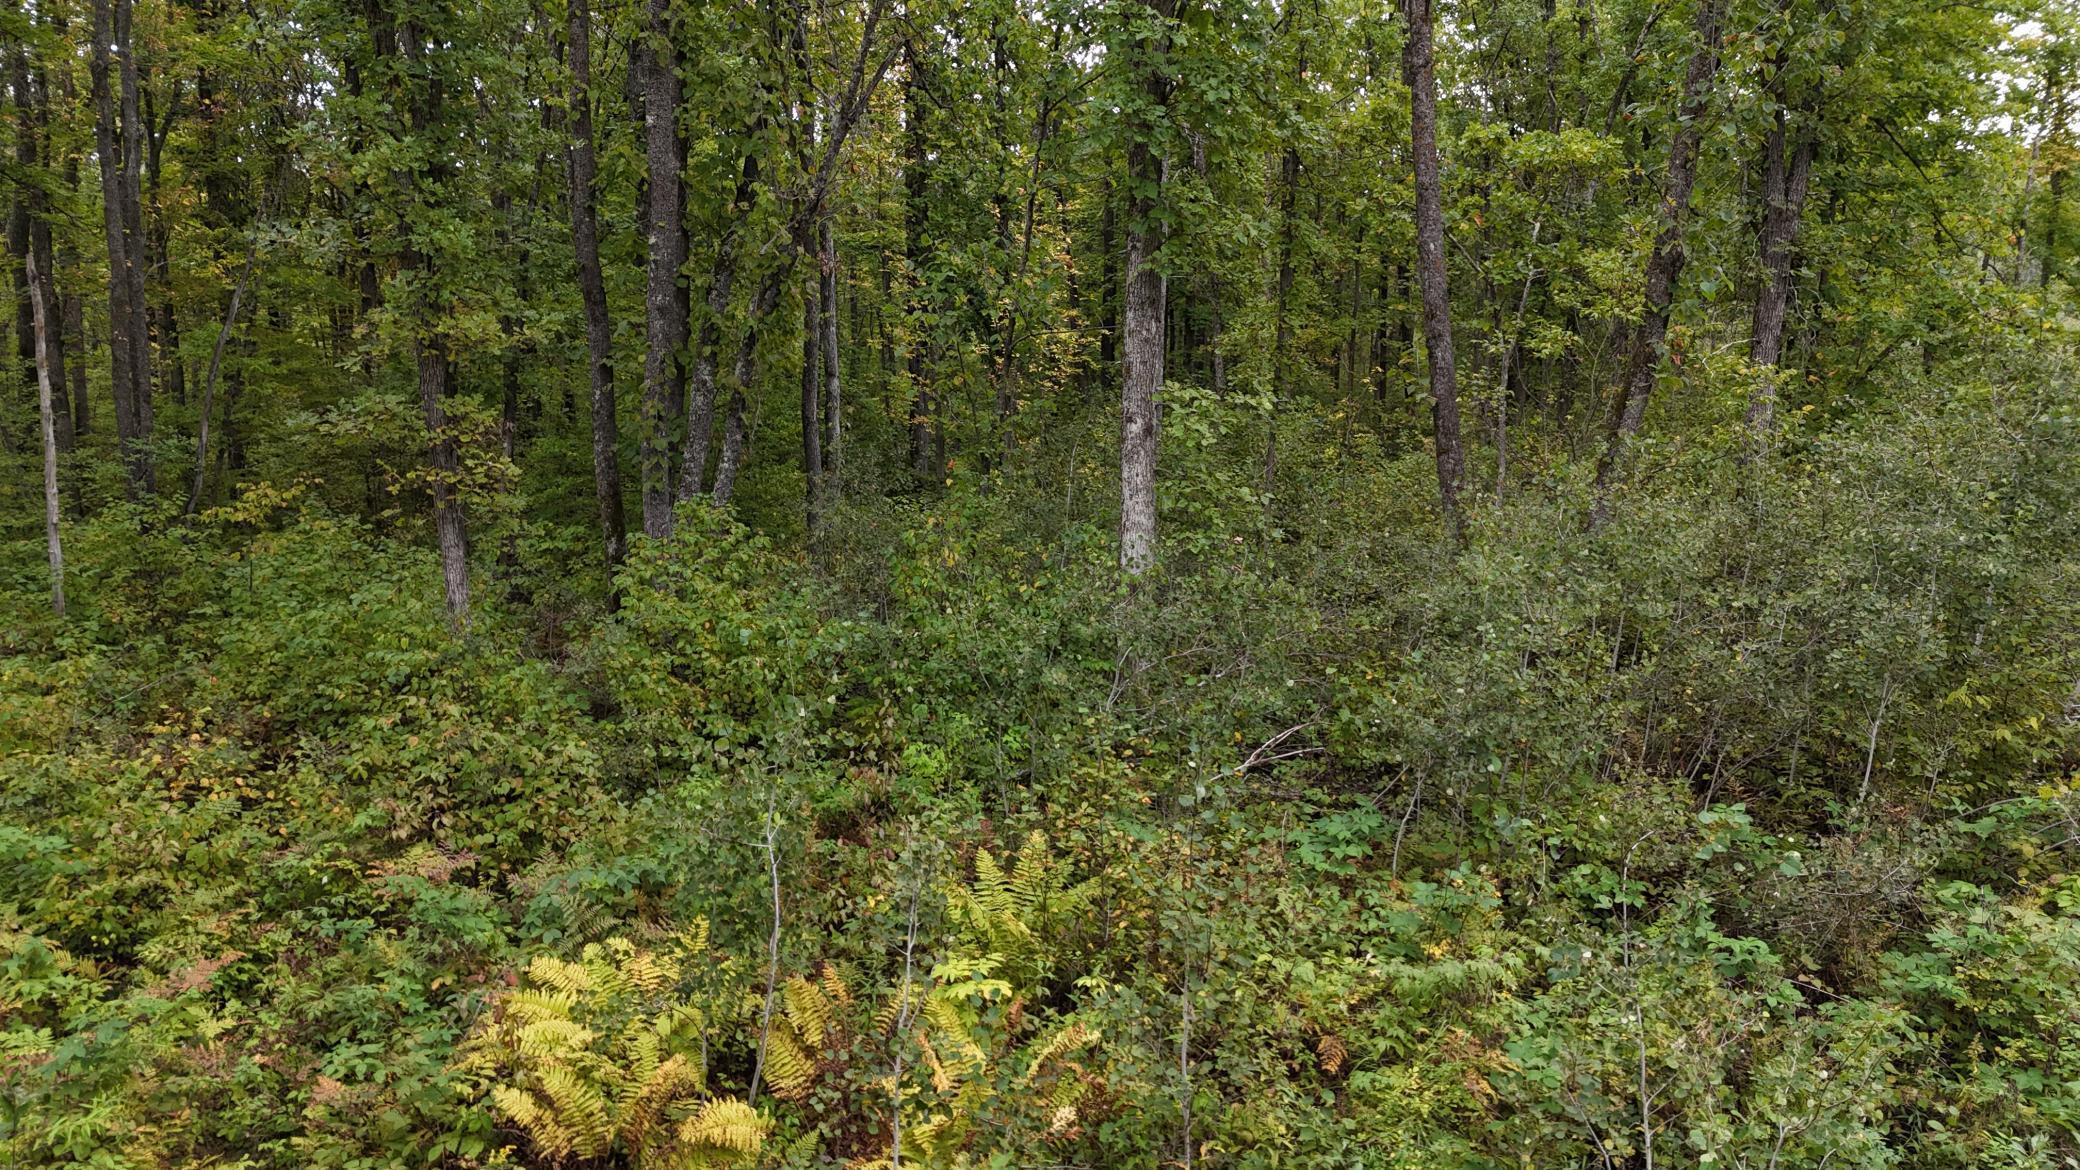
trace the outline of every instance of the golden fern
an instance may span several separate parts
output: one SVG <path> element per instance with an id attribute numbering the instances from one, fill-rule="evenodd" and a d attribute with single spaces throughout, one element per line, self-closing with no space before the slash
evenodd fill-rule
<path id="1" fill-rule="evenodd" d="M 640 1170 L 686 1167 L 719 1168 L 741 1165 L 757 1153 L 766 1133 L 765 1121 L 741 1101 L 707 1097 L 699 1042 L 705 1027 L 700 1009 L 673 992 L 693 964 L 706 961 L 706 922 L 696 922 L 664 949 L 646 949 L 621 938 L 587 945 L 575 961 L 542 955 L 528 965 L 528 985 L 504 994 L 465 1049 L 463 1066 L 496 1077 L 488 1092 L 491 1105 L 523 1131 L 544 1161 L 604 1159 L 619 1154 Z M 805 1001 L 803 1019 L 811 1018 L 815 1006 Z"/>

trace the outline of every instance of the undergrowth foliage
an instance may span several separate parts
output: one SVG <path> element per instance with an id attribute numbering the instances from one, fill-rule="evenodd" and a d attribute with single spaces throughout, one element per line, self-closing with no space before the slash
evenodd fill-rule
<path id="1" fill-rule="evenodd" d="M 969 1168 L 1026 1166 L 1371 1167 L 1664 1166 L 2062 1167 L 2080 1157 L 2080 805 L 2073 734 L 2080 432 L 2061 389 L 1971 382 L 1955 393 L 1904 373 L 1897 401 L 1854 419 L 1787 422 L 1781 463 L 1744 467 L 1732 450 L 1653 449 L 1607 528 L 1580 530 L 1581 468 L 1555 461 L 1543 491 L 1472 513 L 1463 553 L 1413 538 L 1424 455 L 1288 443 L 1288 472 L 1324 476 L 1325 491 L 1209 513 L 1195 551 L 1130 591 L 1109 570 L 1103 517 L 1062 520 L 1045 483 L 948 495 L 870 570 L 820 566 L 701 509 L 671 542 L 636 541 L 613 614 L 490 609 L 465 638 L 447 631 L 427 552 L 296 487 L 257 487 L 179 535 L 116 509 L 77 525 L 69 622 L 42 619 L 32 573 L 11 573 L 0 632 L 0 1147 L 19 1166 Z"/>

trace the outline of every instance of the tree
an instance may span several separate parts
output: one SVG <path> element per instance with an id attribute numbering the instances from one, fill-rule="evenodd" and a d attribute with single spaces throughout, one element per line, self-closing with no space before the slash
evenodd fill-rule
<path id="1" fill-rule="evenodd" d="M 1155 484 L 1159 421 L 1156 401 L 1164 381 L 1167 287 L 1159 262 L 1165 234 L 1161 217 L 1166 162 L 1162 154 L 1165 112 L 1174 84 L 1169 68 L 1170 24 L 1176 14 L 1176 0 L 1129 0 L 1122 10 L 1127 19 L 1129 86 L 1125 107 L 1127 221 L 1124 292 L 1122 310 L 1119 565 L 1126 574 L 1137 577 L 1152 567 L 1157 557 Z"/>
<path id="2" fill-rule="evenodd" d="M 100 162 L 104 231 L 109 263 L 110 358 L 118 440 L 125 457 L 133 495 L 151 492 L 156 476 L 148 447 L 153 424 L 152 384 L 144 274 L 145 258 L 140 219 L 138 184 L 142 136 L 137 107 L 137 68 L 131 34 L 133 0 L 93 0 L 94 42 L 90 60 L 97 154 Z"/>
<path id="3" fill-rule="evenodd" d="M 54 404 L 53 337 L 47 297 L 34 251 L 25 256 L 28 296 L 32 309 L 36 362 L 43 476 L 44 513 L 48 562 L 51 581 L 51 603 L 54 614 L 59 617 L 65 616 L 64 562 L 60 532 L 60 502 L 58 471 L 59 452 Z"/>
<path id="4" fill-rule="evenodd" d="M 1698 0 L 1694 46 L 1684 78 L 1679 119 L 1671 140 L 1670 155 L 1658 210 L 1659 229 L 1645 267 L 1643 313 L 1633 333 L 1620 389 L 1610 415 L 1606 444 L 1597 469 L 1591 526 L 1599 526 L 1608 519 L 1611 489 L 1624 478 L 1630 443 L 1640 430 L 1664 354 L 1674 290 L 1687 258 L 1685 241 L 1692 190 L 1696 179 L 1700 147 L 1719 58 L 1720 27 L 1726 0 Z"/>
<path id="5" fill-rule="evenodd" d="M 1403 52 L 1404 80 L 1410 91 L 1411 145 L 1415 176 L 1416 278 L 1421 292 L 1423 325 L 1432 404 L 1433 435 L 1440 499 L 1447 529 L 1455 541 L 1464 536 L 1459 497 L 1465 474 L 1445 245 L 1441 180 L 1436 139 L 1437 123 L 1431 0 L 1407 0 L 1408 29 Z"/>
<path id="6" fill-rule="evenodd" d="M 682 358 L 688 318 L 688 302 L 682 271 L 688 255 L 683 205 L 684 144 L 678 126 L 682 93 L 670 0 L 647 0 L 646 24 L 631 45 L 629 70 L 640 79 L 647 178 L 647 223 L 646 344 L 640 446 L 643 531 L 656 540 L 670 537 L 673 525 L 672 439 L 685 399 Z"/>
<path id="7" fill-rule="evenodd" d="M 569 94 L 569 139 L 566 150 L 569 209 L 578 288 L 585 324 L 590 395 L 591 453 L 600 534 L 609 575 L 619 568 L 625 556 L 627 535 L 619 461 L 618 412 L 612 360 L 612 335 L 600 256 L 595 201 L 597 174 L 592 102 L 590 0 L 568 0 L 567 34 L 571 78 Z"/>

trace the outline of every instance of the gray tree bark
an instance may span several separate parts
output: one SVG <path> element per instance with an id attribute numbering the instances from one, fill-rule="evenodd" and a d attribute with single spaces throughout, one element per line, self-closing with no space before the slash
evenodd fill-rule
<path id="1" fill-rule="evenodd" d="M 590 30 L 589 0 L 569 0 L 567 30 L 572 77 L 569 95 L 570 136 L 566 158 L 575 265 L 586 329 L 592 450 L 597 515 L 609 575 L 625 560 L 627 534 L 619 460 L 618 413 L 612 358 L 612 338 L 599 251 L 595 205 L 596 151 L 591 107 Z M 609 605 L 616 604 L 619 592 L 609 589 Z"/>
<path id="2" fill-rule="evenodd" d="M 1167 299 L 1166 279 L 1155 263 L 1165 238 L 1156 216 L 1165 175 L 1152 121 L 1136 116 L 1127 148 L 1128 209 L 1126 264 L 1122 322 L 1121 509 L 1119 535 L 1119 564 L 1129 576 L 1141 576 L 1155 564 L 1157 520 L 1155 490 L 1159 429 L 1156 400 L 1164 381 Z M 1172 85 L 1155 58 L 1167 44 L 1167 32 L 1152 32 L 1137 46 L 1140 99 L 1156 110 L 1168 104 Z M 1165 23 L 1174 17 L 1176 0 L 1148 0 L 1146 14 Z"/>
<path id="3" fill-rule="evenodd" d="M 1411 132 L 1415 179 L 1416 275 L 1422 302 L 1422 317 L 1430 379 L 1435 457 L 1442 510 L 1448 532 L 1456 541 L 1464 535 L 1459 497 L 1466 472 L 1456 377 L 1456 359 L 1451 322 L 1442 209 L 1442 188 L 1436 140 L 1437 110 L 1431 0 L 1407 0 L 1408 28 L 1403 60 L 1404 78 L 1411 92 Z"/>
<path id="4" fill-rule="evenodd" d="M 687 257 L 687 238 L 683 215 L 684 144 L 675 125 L 682 97 L 667 0 L 648 0 L 647 24 L 642 38 L 631 51 L 631 69 L 641 69 L 648 182 L 646 340 L 640 452 L 644 532 L 655 539 L 670 537 L 673 521 L 672 439 L 685 397 L 682 352 L 686 344 L 688 300 L 681 272 Z"/>
<path id="5" fill-rule="evenodd" d="M 1696 20 L 1696 44 L 1687 66 L 1678 125 L 1672 139 L 1670 159 L 1661 199 L 1659 233 L 1645 268 L 1645 300 L 1642 320 L 1634 332 L 1620 392 L 1610 417 L 1606 445 L 1597 470 L 1590 527 L 1599 527 L 1608 519 L 1611 489 L 1626 477 L 1630 443 L 1640 430 L 1664 353 L 1674 289 L 1686 261 L 1685 233 L 1704 125 L 1718 63 L 1719 31 L 1726 0 L 1700 0 Z"/>

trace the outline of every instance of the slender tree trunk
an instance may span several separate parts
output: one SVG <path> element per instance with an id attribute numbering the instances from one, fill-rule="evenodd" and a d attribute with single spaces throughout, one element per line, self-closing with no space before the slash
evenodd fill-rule
<path id="1" fill-rule="evenodd" d="M 1119 325 L 1118 315 L 1119 297 L 1117 285 L 1118 266 L 1115 261 L 1115 251 L 1117 246 L 1116 201 L 1110 181 L 1101 186 L 1101 208 L 1099 230 L 1099 252 L 1100 278 L 1098 286 L 1099 362 L 1108 376 L 1118 359 Z"/>
<path id="2" fill-rule="evenodd" d="M 1274 485 L 1277 461 L 1277 433 L 1279 414 L 1290 395 L 1290 295 L 1295 276 L 1294 257 L 1296 226 L 1295 204 L 1301 163 L 1297 149 L 1289 144 L 1282 155 L 1280 171 L 1280 238 L 1274 309 L 1273 388 L 1273 406 L 1266 422 L 1266 441 L 1261 480 L 1267 494 Z"/>
<path id="3" fill-rule="evenodd" d="M 88 388 L 88 348 L 82 297 L 76 289 L 69 287 L 76 279 L 81 265 L 68 233 L 56 246 L 54 268 L 50 278 L 53 287 L 57 287 L 62 273 L 68 287 L 60 288 L 58 300 L 62 346 L 70 352 L 71 360 L 66 371 L 70 389 L 69 400 L 71 419 L 62 432 L 69 445 L 88 433 L 92 416 Z M 54 62 L 61 101 L 67 110 L 74 109 L 77 96 L 71 57 Z M 81 196 L 80 153 L 70 144 L 65 149 L 63 168 L 63 188 L 76 199 Z M 69 34 L 66 20 L 60 15 L 52 24 L 62 38 Z"/>
<path id="4" fill-rule="evenodd" d="M 54 433 L 58 451 L 69 451 L 73 445 L 73 420 L 65 399 L 67 394 L 65 338 L 56 317 L 60 302 L 56 282 L 56 264 L 51 227 L 52 203 L 42 186 L 25 186 L 19 201 L 27 209 L 27 249 L 22 255 L 24 262 L 25 305 L 31 296 L 40 296 L 42 309 L 52 318 L 39 324 L 32 314 L 32 353 L 46 365 L 55 401 Z M 50 163 L 49 106 L 48 81 L 42 69 L 30 70 L 27 52 L 18 50 L 13 66 L 18 117 L 18 158 L 27 173 L 42 170 Z"/>
<path id="5" fill-rule="evenodd" d="M 1687 258 L 1684 239 L 1706 113 L 1718 64 L 1719 27 L 1726 0 L 1700 0 L 1696 28 L 1697 43 L 1686 70 L 1679 123 L 1671 141 L 1670 159 L 1661 199 L 1661 227 L 1645 270 L 1645 304 L 1641 322 L 1634 331 L 1621 390 L 1609 420 L 1606 445 L 1597 470 L 1591 527 L 1599 527 L 1608 519 L 1610 490 L 1627 474 L 1628 448 L 1642 425 L 1664 352 L 1674 288 Z"/>
<path id="6" fill-rule="evenodd" d="M 132 36 L 133 0 L 115 0 L 115 32 L 118 43 L 123 160 L 121 180 L 126 254 L 127 306 L 131 316 L 129 338 L 132 351 L 131 369 L 140 442 L 148 442 L 154 429 L 153 374 L 146 279 L 149 250 L 143 223 L 141 176 L 144 156 L 145 128 L 139 105 L 140 74 Z M 141 450 L 143 486 L 147 492 L 156 486 L 156 472 L 148 453 Z"/>
<path id="7" fill-rule="evenodd" d="M 30 183 L 14 183 L 7 225 L 7 242 L 15 300 L 15 340 L 19 375 L 31 391 L 36 386 L 38 354 L 35 337 L 28 259 L 31 252 L 32 201 L 35 189 Z M 15 164 L 24 176 L 34 173 L 35 161 L 32 104 L 28 81 L 28 53 L 25 45 L 17 44 L 3 47 L 15 124 Z"/>
<path id="8" fill-rule="evenodd" d="M 593 474 L 600 536 L 610 577 L 625 559 L 627 534 L 619 460 L 618 417 L 610 324 L 599 251 L 595 196 L 596 168 L 590 71 L 590 0 L 569 0 L 567 29 L 572 77 L 569 99 L 570 134 L 566 162 L 575 263 L 587 341 Z M 618 590 L 609 589 L 609 606 L 618 605 Z"/>
<path id="9" fill-rule="evenodd" d="M 819 292 L 821 297 L 822 355 L 824 364 L 826 428 L 822 452 L 825 490 L 827 500 L 837 489 L 844 430 L 839 339 L 837 267 L 838 261 L 833 216 L 827 213 L 820 222 Z"/>
<path id="10" fill-rule="evenodd" d="M 1139 576 L 1153 566 L 1157 556 L 1155 484 L 1159 428 L 1156 400 L 1163 384 L 1167 288 L 1156 261 L 1164 242 L 1158 211 L 1165 168 L 1155 137 L 1157 129 L 1149 113 L 1133 117 L 1127 151 L 1128 205 L 1122 359 L 1121 470 L 1120 567 L 1129 576 Z M 1150 31 L 1137 46 L 1138 88 L 1148 111 L 1160 110 L 1168 104 L 1172 85 L 1155 58 L 1168 47 L 1168 30 Z M 1174 16 L 1176 0 L 1146 0 L 1145 17 L 1166 24 Z"/>
<path id="11" fill-rule="evenodd" d="M 1447 529 L 1455 541 L 1464 537 L 1459 497 L 1465 473 L 1445 251 L 1441 180 L 1436 139 L 1437 97 L 1434 70 L 1431 0 L 1407 0 L 1408 28 L 1404 52 L 1404 77 L 1411 93 L 1411 129 L 1415 176 L 1416 276 L 1421 291 L 1423 324 L 1429 368 L 1436 464 L 1441 504 Z"/>
<path id="12" fill-rule="evenodd" d="M 687 239 L 683 216 L 684 143 L 675 125 L 682 97 L 668 0 L 648 0 L 647 24 L 641 41 L 632 49 L 631 68 L 642 72 L 648 185 L 648 249 L 646 307 L 646 351 L 642 407 L 641 470 L 644 532 L 655 539 L 670 537 L 673 523 L 672 439 L 685 397 L 682 375 L 688 313 L 687 295 L 681 272 L 687 258 Z"/>
<path id="13" fill-rule="evenodd" d="M 1774 429 L 1778 374 L 1792 283 L 1793 258 L 1809 185 L 1809 173 L 1816 149 L 1812 133 L 1800 129 L 1787 154 L 1788 112 L 1781 108 L 1766 142 L 1764 173 L 1761 196 L 1764 205 L 1758 245 L 1762 274 L 1754 309 L 1750 360 L 1759 368 L 1745 419 L 1752 433 L 1759 438 Z"/>
<path id="14" fill-rule="evenodd" d="M 127 0 L 93 0 L 94 42 L 90 57 L 91 94 L 95 109 L 95 133 L 102 192 L 104 238 L 109 260 L 109 304 L 111 387 L 114 400 L 116 435 L 128 470 L 131 493 L 141 495 L 149 490 L 150 470 L 148 454 L 142 449 L 150 428 L 137 394 L 138 382 L 132 369 L 137 353 L 131 337 L 135 322 L 130 296 L 132 266 L 125 227 L 124 156 L 114 93 L 111 84 L 112 54 L 125 47 L 115 44 L 117 26 L 110 3 L 127 4 Z"/>
<path id="15" fill-rule="evenodd" d="M 919 56 L 914 45 L 905 46 L 906 69 L 903 94 L 905 115 L 904 196 L 905 254 L 909 285 L 909 314 L 913 322 L 906 356 L 907 370 L 912 397 L 909 422 L 910 459 L 913 477 L 921 484 L 936 482 L 941 476 L 941 469 L 935 465 L 933 431 L 940 421 L 934 418 L 936 403 L 926 376 L 922 280 L 927 261 L 925 233 L 927 221 L 927 152 L 923 128 L 923 97 Z"/>
<path id="16" fill-rule="evenodd" d="M 450 353 L 447 339 L 440 330 L 435 264 L 418 239 L 411 239 L 403 250 L 402 267 L 417 279 L 416 364 L 420 404 L 429 439 L 434 517 L 446 604 L 452 624 L 459 630 L 468 626 L 469 595 L 466 527 L 458 488 L 461 466 L 458 441 L 446 418 L 444 402 L 448 392 Z M 427 139 L 436 136 L 442 119 L 445 85 L 440 64 L 424 57 L 425 40 L 419 30 L 406 25 L 397 40 L 406 74 L 404 82 L 411 90 L 408 104 L 412 132 Z M 442 198 L 449 165 L 437 149 L 413 181 L 415 199 L 421 209 L 433 206 Z"/>
<path id="17" fill-rule="evenodd" d="M 58 475 L 58 448 L 54 404 L 54 373 L 50 359 L 51 335 L 47 300 L 35 255 L 25 257 L 28 297 L 32 306 L 32 325 L 36 347 L 36 371 L 38 386 L 47 550 L 51 581 L 52 608 L 56 616 L 63 617 L 66 609 L 62 547 L 60 533 L 60 499 Z"/>
<path id="18" fill-rule="evenodd" d="M 145 147 L 142 191 L 150 191 L 149 209 L 140 195 L 140 215 L 146 248 L 145 285 L 156 293 L 156 303 L 147 302 L 147 329 L 158 364 L 164 371 L 166 388 L 176 403 L 185 404 L 185 373 L 180 350 L 178 319 L 171 290 L 169 229 L 161 205 L 160 187 L 164 145 L 179 107 L 180 83 L 175 81 L 163 121 L 157 117 L 150 89 L 140 91 L 143 108 L 140 122 Z"/>
<path id="19" fill-rule="evenodd" d="M 210 423 L 215 393 L 225 351 L 236 325 L 240 304 L 255 267 L 258 243 L 256 239 L 248 248 L 239 279 L 230 293 L 223 322 L 212 350 L 199 404 L 194 479 L 183 515 L 194 515 L 203 496 L 209 456 Z"/>
<path id="20" fill-rule="evenodd" d="M 63 330 L 74 357 L 68 368 L 72 417 L 70 431 L 75 442 L 89 432 L 92 418 L 88 384 L 87 361 L 88 347 L 83 300 L 79 293 L 67 290 L 61 297 Z M 60 252 L 60 269 L 66 271 L 76 271 L 76 263 L 66 263 L 67 256 Z"/>
<path id="21" fill-rule="evenodd" d="M 692 499 L 702 493 L 711 443 L 716 402 L 718 365 L 737 269 L 737 248 L 742 214 L 747 214 L 757 196 L 761 171 L 757 154 L 748 152 L 741 166 L 728 224 L 718 244 L 711 270 L 705 303 L 706 311 L 694 345 L 686 431 L 682 448 L 678 492 L 681 499 Z"/>
<path id="22" fill-rule="evenodd" d="M 822 428 L 823 418 L 821 391 L 823 376 L 822 340 L 823 336 L 821 282 L 819 277 L 810 279 L 803 292 L 801 395 L 802 455 L 805 486 L 805 512 L 806 530 L 813 541 L 819 530 L 823 472 Z"/>

